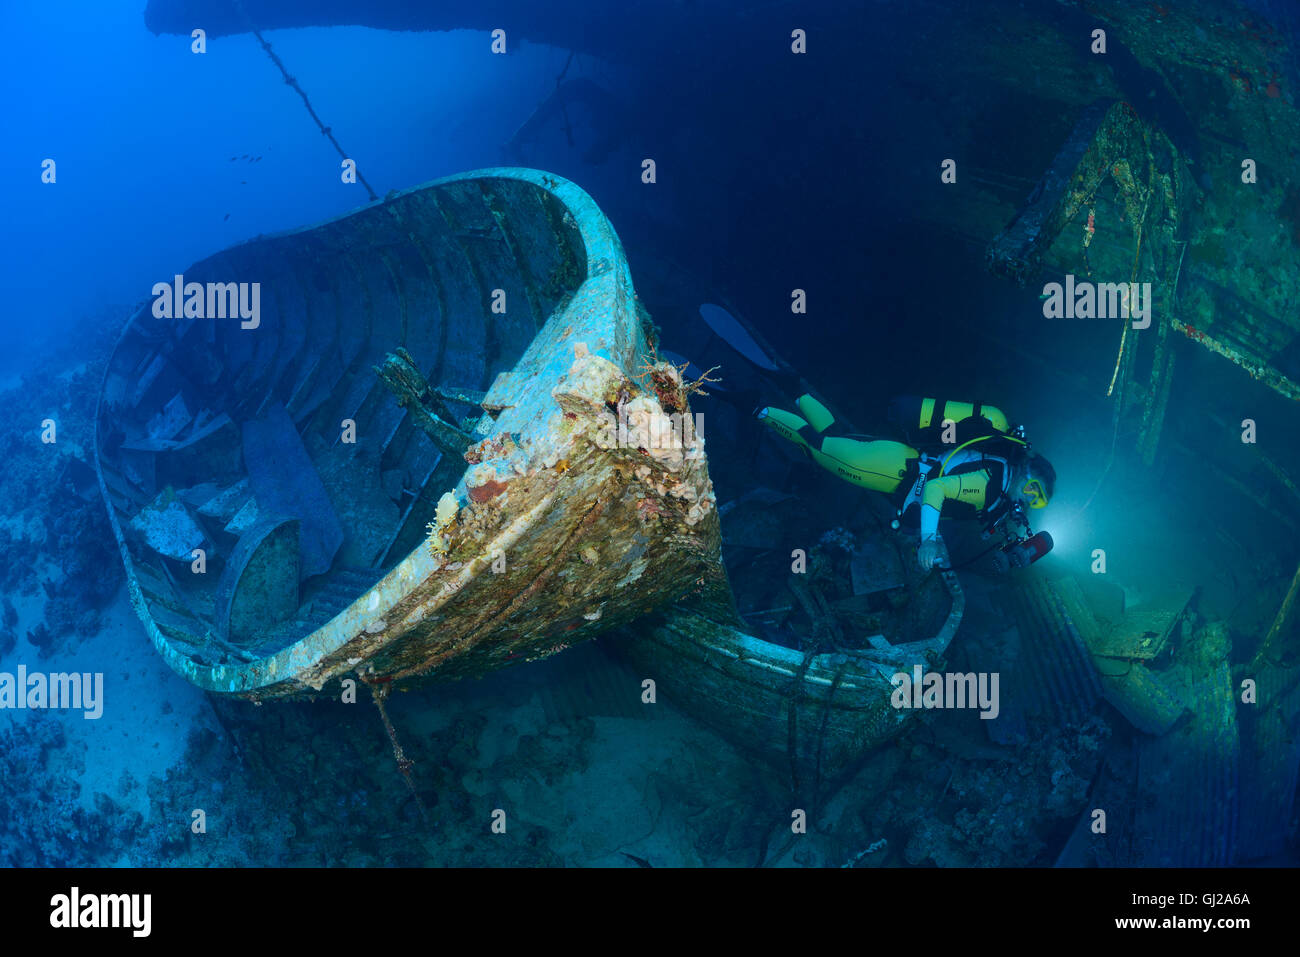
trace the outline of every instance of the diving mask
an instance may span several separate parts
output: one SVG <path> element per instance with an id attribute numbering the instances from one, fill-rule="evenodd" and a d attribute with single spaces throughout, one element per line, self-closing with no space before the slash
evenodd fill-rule
<path id="1" fill-rule="evenodd" d="M 1048 503 L 1048 498 L 1043 482 L 1036 478 L 1029 478 L 1022 489 L 1022 495 L 1031 508 L 1038 509 L 1046 507 Z"/>

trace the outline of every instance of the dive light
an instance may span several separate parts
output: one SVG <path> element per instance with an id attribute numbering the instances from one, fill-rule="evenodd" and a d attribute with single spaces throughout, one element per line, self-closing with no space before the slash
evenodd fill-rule
<path id="1" fill-rule="evenodd" d="M 1035 562 L 1047 554 L 1053 548 L 1053 541 L 1049 533 L 1041 531 L 1021 541 L 1007 545 L 1002 551 L 1011 566 L 1017 568 L 1024 568 Z"/>

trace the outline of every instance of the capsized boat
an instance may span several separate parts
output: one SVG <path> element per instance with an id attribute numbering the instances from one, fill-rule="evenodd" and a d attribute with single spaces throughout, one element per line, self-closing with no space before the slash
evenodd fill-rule
<path id="1" fill-rule="evenodd" d="M 621 632 L 617 646 L 675 704 L 709 725 L 734 744 L 762 758 L 788 777 L 793 791 L 817 801 L 830 795 L 857 767 L 866 754 L 894 738 L 917 712 L 895 706 L 896 675 L 927 674 L 939 667 L 964 615 L 965 597 L 954 572 L 936 570 L 905 603 L 893 602 L 910 621 L 910 641 L 875 633 L 851 649 L 791 648 L 748 626 L 723 624 L 687 607 L 674 606 L 652 614 Z M 902 584 L 879 592 L 902 596 Z"/>
<path id="2" fill-rule="evenodd" d="M 318 225 L 242 243 L 191 266 L 133 314 L 109 362 L 96 414 L 96 469 L 127 574 L 131 600 L 157 650 L 178 673 L 205 690 L 252 698 L 310 695 L 354 673 L 371 683 L 479 675 L 508 663 L 542 657 L 692 593 L 725 619 L 730 598 L 719 556 L 719 525 L 701 437 L 688 429 L 690 387 L 671 364 L 657 362 L 618 236 L 591 198 L 574 184 L 533 170 L 499 168 L 454 176 L 410 189 Z"/>

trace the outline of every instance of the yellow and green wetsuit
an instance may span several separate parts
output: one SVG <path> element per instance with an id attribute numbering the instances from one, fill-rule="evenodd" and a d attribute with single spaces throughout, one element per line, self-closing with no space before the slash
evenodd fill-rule
<path id="1" fill-rule="evenodd" d="M 919 524 L 923 540 L 937 537 L 939 515 L 980 517 L 991 526 L 1001 520 L 1012 505 L 1009 490 L 1015 470 L 1008 457 L 988 453 L 980 444 L 992 439 L 997 450 L 1021 441 L 1003 433 L 1010 426 L 1003 412 L 988 405 L 916 398 L 916 427 L 924 431 L 951 419 L 957 426 L 978 419 L 984 432 L 966 441 L 928 452 L 898 441 L 834 433 L 834 416 L 810 394 L 796 400 L 797 413 L 774 408 L 761 409 L 756 416 L 779 435 L 799 446 L 812 461 L 845 480 L 865 488 L 894 496 L 906 522 Z M 900 411 L 897 402 L 891 412 Z"/>
<path id="2" fill-rule="evenodd" d="M 827 470 L 852 483 L 875 491 L 890 493 L 896 491 L 920 456 L 918 450 L 901 442 L 827 433 L 834 425 L 833 415 L 819 402 L 810 395 L 804 395 L 795 401 L 799 414 L 775 408 L 764 408 L 756 416 L 777 434 L 801 447 L 812 460 Z"/>

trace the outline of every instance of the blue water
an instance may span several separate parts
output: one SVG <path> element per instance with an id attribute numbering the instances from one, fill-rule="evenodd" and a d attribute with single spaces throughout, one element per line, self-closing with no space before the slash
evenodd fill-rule
<path id="1" fill-rule="evenodd" d="M 1057 467 L 1058 492 L 1042 520 L 1057 546 L 1036 572 L 1096 584 L 1098 548 L 1106 552 L 1108 597 L 1131 612 L 1188 602 L 1183 646 L 1158 663 L 1185 710 L 1171 734 L 1203 735 L 1204 766 L 1178 765 L 1174 747 L 1093 689 L 1082 719 L 1054 713 L 1019 739 L 932 714 L 869 755 L 845 785 L 811 803 L 755 743 L 720 735 L 681 701 L 640 707 L 640 675 L 604 640 L 474 682 L 411 690 L 388 706 L 414 769 L 413 798 L 374 708 L 325 703 L 261 706 L 204 695 L 164 665 L 134 614 L 93 473 L 93 411 L 105 361 L 126 320 L 160 282 L 230 245 L 331 219 L 370 202 L 364 185 L 342 181 L 339 156 L 253 35 L 210 36 L 202 54 L 187 36 L 149 32 L 138 1 L 10 4 L 1 16 L 5 311 L 0 317 L 0 408 L 4 408 L 0 668 L 103 673 L 104 718 L 57 711 L 0 710 L 0 862 L 9 865 L 188 865 L 899 866 L 1294 862 L 1297 749 L 1296 615 L 1277 615 L 1297 565 L 1296 403 L 1176 332 L 1167 417 L 1152 462 L 1140 459 L 1134 418 L 1116 420 L 1107 387 L 1121 340 L 1118 322 L 1047 323 L 1034 281 L 1022 289 L 986 270 L 985 247 L 1022 205 L 1091 101 L 1127 98 L 1190 159 L 1184 303 L 1237 303 L 1209 330 L 1225 343 L 1259 349 L 1283 378 L 1294 365 L 1300 262 L 1295 152 L 1278 131 L 1296 129 L 1296 14 L 1287 3 L 1179 4 L 1178 50 L 1202 50 L 1229 36 L 1261 64 L 1247 80 L 1151 56 L 1154 11 L 1109 24 L 1119 50 L 1113 68 L 1089 54 L 1075 4 L 698 3 L 654 14 L 581 18 L 568 3 L 540 24 L 522 4 L 499 55 L 485 23 L 423 30 L 431 5 L 379 3 L 389 29 L 347 24 L 268 28 L 263 35 L 378 196 L 477 168 L 525 164 L 571 180 L 592 196 L 619 232 L 639 295 L 669 348 L 702 369 L 721 364 L 724 387 L 754 404 L 790 408 L 794 399 L 699 322 L 700 303 L 726 303 L 844 419 L 884 436 L 889 398 L 902 393 L 989 402 L 1009 411 Z M 750 620 L 751 631 L 802 649 L 812 628 L 768 553 L 870 535 L 875 498 L 816 469 L 717 395 L 697 401 L 717 430 L 708 450 L 719 505 L 760 489 L 778 526 L 769 548 L 727 545 L 741 604 L 796 607 L 784 626 Z M 1005 584 L 963 569 L 969 605 L 950 665 L 1013 672 L 1007 629 L 1020 628 L 1025 660 L 1036 654 L 1026 622 L 1007 611 Z M 1152 779 L 1124 790 L 1139 751 L 1178 787 L 1204 788 L 1164 816 L 1151 808 Z M 1208 682 L 1232 689 L 1257 677 L 1265 698 L 1214 725 Z M 1095 254 L 1129 261 L 1133 224 L 1105 222 Z M 1103 801 L 1133 830 L 1089 843 L 1085 819 Z M 1243 150 L 1262 159 L 1257 193 L 1234 194 Z M 791 808 L 813 811 L 807 835 L 791 834 Z M 1243 302 L 1265 332 L 1233 330 Z M 1018 832 L 997 814 L 1005 805 L 1033 819 Z M 854 598 L 843 559 L 831 597 Z M 1214 659 L 1208 636 L 1221 624 L 1231 647 Z M 1191 852 L 1173 820 L 1205 831 Z M 793 28 L 808 29 L 808 54 L 791 53 Z M 558 112 L 544 103 L 567 83 L 573 97 Z M 1258 422 L 1259 444 L 1238 441 L 1245 418 Z M 957 159 L 957 186 L 939 181 L 946 158 Z M 501 807 L 512 821 L 504 836 L 489 829 Z M 792 291 L 806 292 L 808 312 L 791 313 Z M 657 183 L 642 181 L 644 159 L 657 163 Z M 57 421 L 58 441 L 42 442 L 46 419 Z M 1149 350 L 1132 375 L 1146 382 Z M 244 0 L 256 20 L 270 7 Z"/>
<path id="2" fill-rule="evenodd" d="M 10 307 L 2 330 L 5 362 L 19 368 L 34 357 L 21 347 L 34 332 L 57 330 L 68 336 L 84 316 L 101 313 L 106 303 L 131 306 L 146 296 L 152 283 L 227 245 L 337 215 L 367 201 L 362 186 L 341 183 L 336 154 L 311 122 L 300 100 L 251 36 L 213 38 L 205 55 L 192 54 L 187 37 L 155 37 L 144 29 L 137 3 L 85 3 L 64 6 L 26 5 L 7 13 L 4 42 L 8 147 L 2 160 L 10 227 L 3 238 Z M 564 64 L 566 52 L 533 46 L 509 56 L 491 58 L 479 34 L 405 34 L 348 27 L 275 32 L 269 37 L 347 149 L 355 150 L 366 177 L 380 194 L 446 175 L 501 162 L 500 147 L 527 116 Z M 41 164 L 48 157 L 58 163 L 54 187 L 41 183 Z M 590 59 L 570 69 L 581 76 Z"/>

